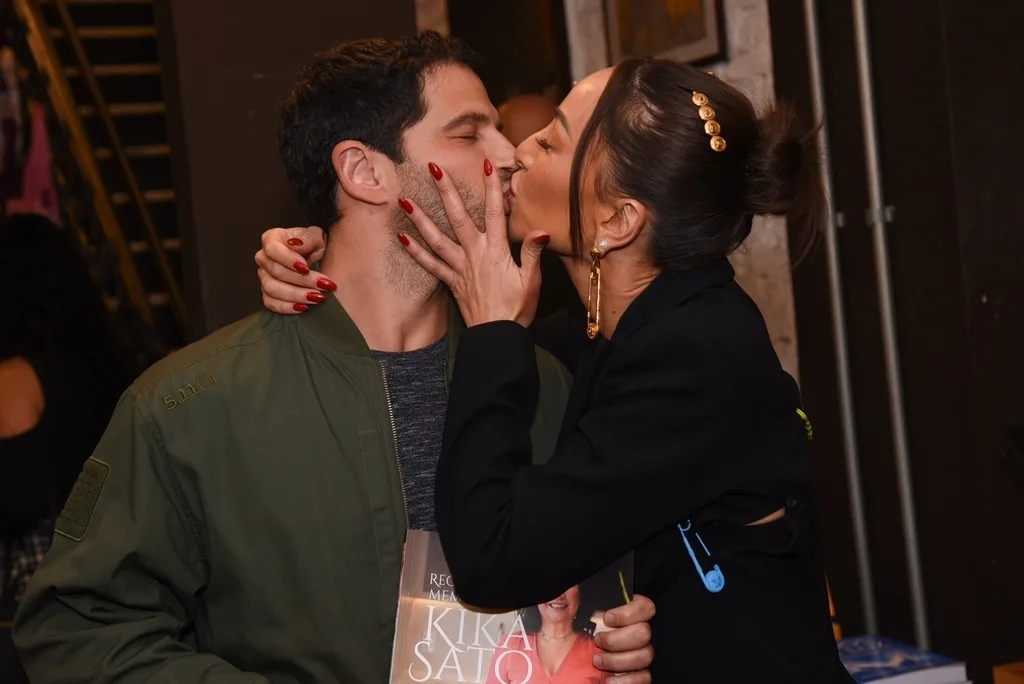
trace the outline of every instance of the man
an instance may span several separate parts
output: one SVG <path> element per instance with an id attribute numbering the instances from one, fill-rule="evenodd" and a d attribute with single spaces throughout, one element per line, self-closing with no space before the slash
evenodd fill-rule
<path id="1" fill-rule="evenodd" d="M 265 313 L 245 319 L 154 365 L 126 392 L 57 523 L 53 548 L 30 586 L 16 619 L 14 637 L 30 677 L 39 682 L 338 683 L 383 684 L 388 678 L 405 530 L 433 525 L 433 471 L 439 451 L 448 373 L 462 324 L 445 291 L 399 249 L 396 233 L 412 233 L 398 206 L 399 197 L 412 197 L 441 221 L 444 213 L 428 191 L 427 162 L 441 162 L 475 212 L 483 211 L 481 169 L 488 158 L 498 170 L 512 167 L 512 148 L 496 129 L 496 116 L 461 44 L 428 32 L 402 41 L 363 40 L 320 54 L 303 72 L 283 111 L 279 142 L 289 180 L 313 220 L 330 228 L 331 241 L 321 269 L 331 278 L 322 288 L 337 292 L 304 317 L 286 317 Z M 532 437 L 544 458 L 552 453 L 568 387 L 566 373 L 548 355 L 537 353 L 543 388 Z M 646 625 L 636 624 L 605 645 L 620 650 L 643 648 Z M 613 657 L 603 665 L 614 672 L 634 668 Z M 615 654 L 642 661 L 645 653 Z"/>
<path id="2" fill-rule="evenodd" d="M 498 113 L 503 125 L 502 132 L 512 145 L 517 146 L 527 138 L 543 129 L 555 118 L 556 108 L 555 103 L 545 96 L 537 94 L 524 94 L 511 97 L 498 107 Z"/>

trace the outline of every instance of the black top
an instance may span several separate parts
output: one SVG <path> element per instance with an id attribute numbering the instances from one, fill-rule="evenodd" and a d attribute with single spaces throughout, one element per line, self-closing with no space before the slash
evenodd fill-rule
<path id="1" fill-rule="evenodd" d="M 689 271 L 663 273 L 626 309 L 611 340 L 554 345 L 555 354 L 577 368 L 556 454 L 548 465 L 531 465 L 530 422 L 538 392 L 538 375 L 530 332 L 511 321 L 470 327 L 463 336 L 455 362 L 436 489 L 437 528 L 460 597 L 469 603 L 493 609 L 543 603 L 634 549 L 636 592 L 654 599 L 658 613 L 653 622 L 654 682 L 736 682 L 825 684 L 852 681 L 839 661 L 830 621 L 824 572 L 818 554 L 814 506 L 809 493 L 809 453 L 796 382 L 781 368 L 758 308 L 734 281 L 732 268 L 725 260 Z M 710 592 L 702 576 L 718 567 L 725 587 Z M 743 527 L 783 507 L 787 514 L 778 521 L 754 527 Z"/>
<path id="2" fill-rule="evenodd" d="M 38 377 L 45 399 L 45 408 L 36 425 L 23 434 L 8 438 L 0 438 L 0 545 L 7 539 L 32 530 L 42 520 L 57 514 L 70 492 L 85 460 L 89 457 L 103 432 L 117 397 L 113 386 L 94 376 L 82 359 L 62 363 L 49 354 L 38 353 L 26 357 Z"/>

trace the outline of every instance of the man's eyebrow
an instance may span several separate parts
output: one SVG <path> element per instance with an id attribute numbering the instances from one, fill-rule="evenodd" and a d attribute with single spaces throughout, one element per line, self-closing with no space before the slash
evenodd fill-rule
<path id="1" fill-rule="evenodd" d="M 493 122 L 492 117 L 484 112 L 475 111 L 471 112 L 465 112 L 449 120 L 441 129 L 445 132 L 449 132 L 461 126 L 468 124 L 489 124 Z"/>
<path id="2" fill-rule="evenodd" d="M 572 137 L 568 121 L 566 116 L 560 108 L 556 107 L 555 110 L 555 116 L 557 120 L 561 123 L 566 133 L 570 138 Z"/>

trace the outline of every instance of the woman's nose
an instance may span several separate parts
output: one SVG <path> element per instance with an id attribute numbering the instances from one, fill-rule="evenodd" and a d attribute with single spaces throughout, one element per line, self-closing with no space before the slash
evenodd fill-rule
<path id="1" fill-rule="evenodd" d="M 527 169 L 532 165 L 534 158 L 533 152 L 530 149 L 530 139 L 527 139 L 516 148 L 514 156 L 516 167 L 520 169 Z"/>

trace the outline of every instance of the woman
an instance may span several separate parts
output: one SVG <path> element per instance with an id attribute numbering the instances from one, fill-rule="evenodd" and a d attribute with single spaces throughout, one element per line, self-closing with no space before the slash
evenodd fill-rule
<path id="1" fill-rule="evenodd" d="M 54 519 L 67 497 L 84 463 L 101 436 L 119 395 L 130 378 L 122 364 L 120 350 L 109 324 L 109 315 L 73 235 L 41 215 L 24 214 L 7 217 L 0 226 L 0 625 L 9 623 L 32 574 L 49 547 Z M 15 657 L 8 632 L 0 633 L 0 682 L 27 682 Z"/>
<path id="2" fill-rule="evenodd" d="M 605 680 L 603 674 L 593 666 L 593 656 L 600 651 L 593 639 L 595 623 L 586 618 L 586 610 L 581 614 L 580 588 L 577 584 L 552 600 L 519 610 L 526 636 L 525 643 L 513 636 L 508 646 L 496 649 L 486 684 L 599 684 Z"/>
<path id="3" fill-rule="evenodd" d="M 536 303 L 536 258 L 518 268 L 509 257 L 504 221 L 491 217 L 484 233 L 462 230 L 455 245 L 414 208 L 411 219 L 437 256 L 406 239 L 411 255 L 452 289 L 469 326 L 455 360 L 436 495 L 438 529 L 460 597 L 481 607 L 535 604 L 635 548 L 635 590 L 653 599 L 659 611 L 653 622 L 654 682 L 828 683 L 852 681 L 837 657 L 816 533 L 817 518 L 811 495 L 807 435 L 796 384 L 780 366 L 757 306 L 736 283 L 726 257 L 748 237 L 754 214 L 786 214 L 791 229 L 815 233 L 826 208 L 812 135 L 783 107 L 757 116 L 748 98 L 710 74 L 663 59 L 630 59 L 581 81 L 561 104 L 562 116 L 516 150 L 521 171 L 513 176 L 509 234 L 529 247 L 544 243 L 564 257 L 588 312 L 586 326 L 534 326 L 538 344 L 552 348 L 576 374 L 557 452 L 548 465 L 532 465 L 528 429 L 538 390 L 534 353 L 527 326 Z M 590 512 L 596 503 L 621 510 L 621 527 L 593 535 Z M 500 182 L 487 176 L 489 202 L 501 198 Z M 461 218 L 462 206 L 451 204 L 448 216 Z"/>

